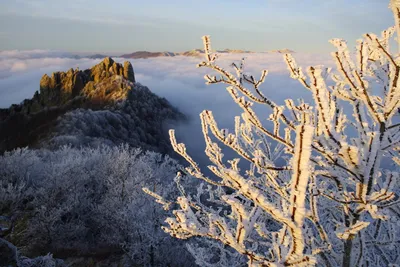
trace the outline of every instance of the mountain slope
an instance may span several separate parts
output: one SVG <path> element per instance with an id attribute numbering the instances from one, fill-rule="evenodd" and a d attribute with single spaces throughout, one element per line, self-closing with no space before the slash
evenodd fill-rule
<path id="1" fill-rule="evenodd" d="M 110 58 L 105 58 L 102 62 L 84 71 L 71 69 L 66 72 L 57 72 L 49 76 L 45 74 L 40 81 L 40 91 L 35 93 L 32 99 L 24 100 L 20 105 L 13 105 L 8 109 L 0 109 L 0 153 L 19 147 L 27 146 L 34 147 L 55 147 L 69 143 L 77 146 L 86 145 L 96 145 L 102 143 L 113 144 L 128 143 L 133 146 L 139 146 L 143 148 L 165 153 L 169 153 L 169 143 L 164 131 L 164 125 L 170 121 L 182 119 L 183 115 L 166 100 L 155 95 L 146 87 L 136 83 L 133 68 L 130 62 L 125 62 L 123 65 L 115 62 Z"/>

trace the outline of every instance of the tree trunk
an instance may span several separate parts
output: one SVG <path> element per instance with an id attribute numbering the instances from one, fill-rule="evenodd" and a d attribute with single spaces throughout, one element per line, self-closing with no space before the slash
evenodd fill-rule
<path id="1" fill-rule="evenodd" d="M 343 267 L 350 267 L 351 265 L 351 256 L 353 243 L 354 235 L 350 235 L 344 242 L 344 250 L 342 264 Z"/>
<path id="2" fill-rule="evenodd" d="M 150 265 L 153 267 L 155 266 L 154 252 L 154 248 L 152 244 L 150 247 Z"/>

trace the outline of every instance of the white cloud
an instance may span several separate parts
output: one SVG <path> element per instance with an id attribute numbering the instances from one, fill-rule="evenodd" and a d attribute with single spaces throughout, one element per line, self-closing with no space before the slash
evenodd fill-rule
<path id="1" fill-rule="evenodd" d="M 198 156 L 200 161 L 204 163 L 205 159 L 203 155 L 204 147 L 198 114 L 205 109 L 213 110 L 220 127 L 233 127 L 233 117 L 240 114 L 239 108 L 235 105 L 222 85 L 205 85 L 203 76 L 208 73 L 213 74 L 211 70 L 202 68 L 198 69 L 195 65 L 203 59 L 181 56 L 160 58 L 132 60 L 137 82 L 147 86 L 155 93 L 166 98 L 175 106 L 188 115 L 191 119 L 189 123 L 178 127 L 177 132 L 178 138 L 187 144 L 189 151 Z M 55 71 L 65 71 L 72 68 L 86 69 L 96 64 L 101 60 L 67 58 L 68 54 L 60 52 L 35 50 L 37 51 L 6 51 L 0 52 L 0 107 L 4 108 L 13 103 L 20 103 L 23 99 L 32 97 L 35 91 L 39 89 L 39 83 L 41 76 L 45 73 L 50 74 Z M 283 104 L 283 100 L 287 98 L 310 97 L 309 93 L 296 82 L 290 78 L 283 59 L 283 55 L 259 53 L 255 54 L 243 54 L 221 55 L 218 62 L 221 66 L 228 67 L 234 61 L 239 61 L 243 55 L 247 58 L 246 71 L 258 77 L 262 69 L 268 69 L 270 73 L 261 89 L 277 103 Z M 329 55 L 294 54 L 299 64 L 305 67 L 310 65 L 331 64 Z M 256 107 L 260 112 L 260 118 L 265 120 L 268 116 L 269 110 Z M 121 62 L 125 59 L 115 59 Z M 263 119 L 262 114 L 266 114 Z"/>
<path id="2" fill-rule="evenodd" d="M 189 152 L 203 166 L 209 164 L 204 153 L 205 146 L 202 135 L 199 114 L 204 109 L 212 110 L 219 127 L 233 129 L 234 116 L 238 115 L 242 112 L 233 102 L 223 85 L 206 85 L 203 76 L 208 73 L 213 74 L 211 70 L 202 68 L 198 69 L 195 65 L 203 59 L 182 57 L 168 58 L 141 59 L 132 61 L 138 81 L 147 86 L 155 93 L 166 98 L 175 106 L 191 117 L 189 124 L 180 125 L 176 130 L 178 141 L 186 144 Z M 247 57 L 246 71 L 258 77 L 262 69 L 269 69 L 269 74 L 265 83 L 260 89 L 278 103 L 283 104 L 283 99 L 304 97 L 310 99 L 310 95 L 308 91 L 300 86 L 298 82 L 290 78 L 283 59 L 283 55 L 277 54 L 261 54 L 234 54 L 221 56 L 218 61 L 221 66 L 228 67 L 234 60 L 239 61 L 243 55 Z M 306 67 L 312 64 L 317 65 L 325 63 L 331 66 L 330 56 L 320 55 L 294 54 L 300 66 Z M 262 107 L 255 107 L 263 121 L 269 117 L 269 110 Z M 234 155 L 228 151 L 224 151 L 227 158 Z"/>
<path id="3" fill-rule="evenodd" d="M 69 57 L 73 57 L 72 53 L 60 51 L 42 50 L 36 49 L 38 50 L 7 50 L 1 51 L 0 49 L 0 59 L 1 61 L 5 60 L 16 59 L 27 59 L 25 60 L 40 58 L 40 59 L 47 58 L 56 58 L 60 57 L 62 58 Z"/>

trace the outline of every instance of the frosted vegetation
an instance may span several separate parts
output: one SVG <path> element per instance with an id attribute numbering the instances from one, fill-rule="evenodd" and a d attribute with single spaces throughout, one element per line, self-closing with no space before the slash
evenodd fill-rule
<path id="1" fill-rule="evenodd" d="M 142 192 L 141 187 L 149 187 L 164 195 L 174 195 L 176 190 L 172 185 L 172 178 L 179 167 L 174 159 L 152 152 L 146 152 L 126 146 L 113 147 L 83 148 L 79 149 L 65 146 L 53 151 L 43 149 L 39 150 L 19 149 L 12 152 L 7 152 L 0 159 L 0 214 L 9 218 L 13 231 L 6 238 L 20 249 L 19 255 L 30 256 L 46 255 L 49 251 L 59 258 L 78 257 L 91 257 L 96 261 L 100 261 L 97 257 L 109 259 L 109 263 L 118 262 L 126 266 L 186 266 L 192 260 L 189 254 L 184 248 L 184 243 L 172 239 L 160 229 L 163 212 Z"/>
<path id="2" fill-rule="evenodd" d="M 216 75 L 205 75 L 207 84 L 225 84 L 229 95 L 242 111 L 241 116 L 234 117 L 235 127 L 229 130 L 219 128 L 211 110 L 205 110 L 200 115 L 202 130 L 206 146 L 205 152 L 211 163 L 206 170 L 198 164 L 183 144 L 177 142 L 174 130 L 170 131 L 171 147 L 187 161 L 188 167 L 184 168 L 167 156 L 147 151 L 159 142 L 159 136 L 146 131 L 154 128 L 147 125 L 130 143 L 129 128 L 146 123 L 129 115 L 139 113 L 149 116 L 155 102 L 147 103 L 145 91 L 134 99 L 131 106 L 122 106 L 123 112 L 77 110 L 67 113 L 52 141 L 52 149 L 18 149 L 0 156 L 0 220 L 10 224 L 0 229 L 0 245 L 6 245 L 17 254 L 33 258 L 50 252 L 59 258 L 85 257 L 107 266 L 118 264 L 122 266 L 194 266 L 193 261 L 200 266 L 394 266 L 400 265 L 399 153 L 400 147 L 400 61 L 398 53 L 389 47 L 394 44 L 399 45 L 393 36 L 400 36 L 400 1 L 391 1 L 396 24 L 379 35 L 367 34 L 358 42 L 354 53 L 348 49 L 345 41 L 338 39 L 330 41 L 337 50 L 331 54 L 337 68 L 331 69 L 320 66 L 309 67 L 304 71 L 288 53 L 284 56 L 291 78 L 299 82 L 309 94 L 310 103 L 289 98 L 281 103 L 275 102 L 261 87 L 269 72 L 264 69 L 258 78 L 246 72 L 244 61 L 232 64 L 232 70 L 227 70 L 219 66 L 208 36 L 203 37 L 205 58 L 197 67 L 211 69 Z M 57 261 L 49 254 L 33 259 L 18 256 L 18 266 L 55 266 Z M 151 143 L 143 150 L 131 147 Z M 161 108 L 160 115 L 170 115 Z M 233 152 L 238 156 L 226 159 Z M 114 146 L 127 141 L 128 145 Z"/>
<path id="3" fill-rule="evenodd" d="M 175 151 L 190 164 L 175 177 L 181 195 L 177 199 L 165 198 L 145 188 L 165 209 L 172 211 L 163 229 L 174 237 L 182 239 L 201 237 L 220 254 L 217 258 L 202 244 L 189 246 L 199 266 L 238 266 L 243 259 L 250 266 L 392 266 L 400 264 L 399 229 L 400 215 L 399 202 L 400 126 L 398 116 L 400 105 L 400 56 L 389 48 L 397 30 L 397 44 L 400 49 L 400 1 L 392 1 L 391 6 L 395 19 L 395 26 L 383 31 L 381 35 L 366 34 L 357 43 L 355 53 L 350 52 L 344 40 L 336 39 L 330 41 L 337 50 L 331 54 L 337 67 L 333 70 L 319 66 L 308 67 L 305 72 L 296 63 L 294 58 L 288 54 L 284 56 L 291 77 L 299 82 L 312 95 L 313 103 L 306 103 L 302 100 L 287 99 L 284 103 L 275 103 L 269 95 L 264 94 L 260 87 L 269 72 L 263 69 L 259 79 L 245 72 L 244 62 L 232 64 L 233 73 L 217 65 L 217 55 L 212 52 L 210 38 L 204 36 L 205 61 L 200 63 L 197 67 L 208 68 L 218 74 L 204 76 L 208 84 L 226 84 L 228 93 L 243 112 L 241 116 L 235 117 L 235 128 L 230 131 L 219 128 L 211 110 L 205 110 L 200 115 L 206 148 L 205 152 L 211 163 L 208 167 L 212 174 L 208 176 L 186 150 L 185 145 L 176 141 L 174 129 L 170 131 L 170 139 Z M 188 191 L 180 181 L 185 180 L 190 176 L 201 181 L 196 192 Z M 221 145 L 235 152 L 239 157 L 225 160 Z M 252 108 L 258 105 L 265 106 L 270 115 L 267 121 L 264 113 L 257 115 Z"/>
<path id="4" fill-rule="evenodd" d="M 50 148 L 56 148 L 63 145 L 72 145 L 73 147 L 88 146 L 94 147 L 106 144 L 111 146 L 123 144 L 127 144 L 132 147 L 139 147 L 144 150 L 155 151 L 166 154 L 172 152 L 166 134 L 166 125 L 175 123 L 179 120 L 183 121 L 185 116 L 172 106 L 163 98 L 158 97 L 147 88 L 139 83 L 135 83 L 135 88 L 128 95 L 127 99 L 113 107 L 106 109 L 95 110 L 89 109 L 75 109 L 58 118 L 58 122 L 49 139 L 42 142 L 42 145 Z"/>

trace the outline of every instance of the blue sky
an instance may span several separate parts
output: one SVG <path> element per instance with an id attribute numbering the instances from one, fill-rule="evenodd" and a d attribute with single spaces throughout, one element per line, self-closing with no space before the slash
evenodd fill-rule
<path id="1" fill-rule="evenodd" d="M 202 47 L 201 36 L 208 34 L 212 36 L 213 46 L 218 49 L 230 48 L 264 51 L 287 48 L 300 52 L 324 52 L 333 50 L 327 40 L 338 37 L 349 40 L 351 44 L 365 32 L 378 32 L 392 25 L 392 17 L 386 0 L 213 0 L 196 1 L 192 0 L 81 0 L 0 0 L 0 50 L 21 49 L 44 49 L 61 50 L 86 53 L 102 52 L 121 53 L 143 50 L 152 51 L 182 51 Z"/>

